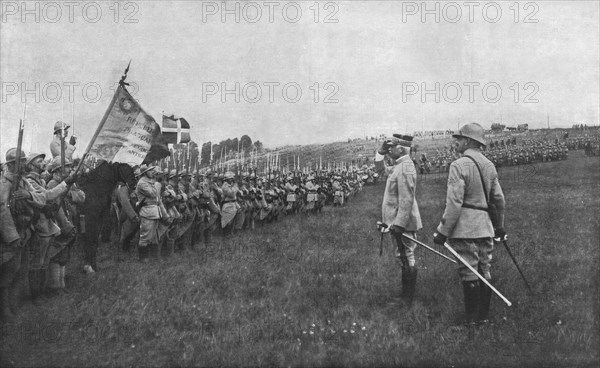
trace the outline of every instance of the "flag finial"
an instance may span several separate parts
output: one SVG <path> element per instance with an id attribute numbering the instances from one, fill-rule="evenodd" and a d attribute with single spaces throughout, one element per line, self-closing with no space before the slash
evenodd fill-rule
<path id="1" fill-rule="evenodd" d="M 129 83 L 126 83 L 125 80 L 127 77 L 128 72 L 130 67 L 131 62 L 131 58 L 130 60 L 127 67 L 126 68 L 123 75 L 120 80 L 119 83 L 121 86 L 127 85 L 128 87 Z"/>

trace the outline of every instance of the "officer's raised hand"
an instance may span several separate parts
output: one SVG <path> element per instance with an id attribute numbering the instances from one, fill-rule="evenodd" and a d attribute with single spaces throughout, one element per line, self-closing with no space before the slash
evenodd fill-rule
<path id="1" fill-rule="evenodd" d="M 379 154 L 384 155 L 388 153 L 390 148 L 391 146 L 392 148 L 392 142 L 391 140 L 388 140 L 384 141 L 381 147 L 378 152 Z"/>

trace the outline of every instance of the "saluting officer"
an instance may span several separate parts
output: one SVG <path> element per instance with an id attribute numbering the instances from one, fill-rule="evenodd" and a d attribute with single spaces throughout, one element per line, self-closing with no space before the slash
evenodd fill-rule
<path id="1" fill-rule="evenodd" d="M 412 143 L 413 137 L 404 135 L 394 134 L 393 138 L 384 142 L 377 154 L 375 160 L 375 164 L 379 172 L 384 171 L 384 156 L 389 156 L 393 161 L 393 165 L 385 169 L 388 175 L 382 206 L 382 221 L 389 226 L 392 239 L 397 247 L 396 257 L 400 260 L 402 267 L 402 294 L 411 304 L 414 297 L 417 277 L 417 270 L 415 266 L 414 251 L 416 247 L 416 243 L 402 236 L 405 234 L 416 239 L 416 231 L 420 230 L 422 226 L 419 209 L 416 199 L 416 168 L 409 154 Z"/>

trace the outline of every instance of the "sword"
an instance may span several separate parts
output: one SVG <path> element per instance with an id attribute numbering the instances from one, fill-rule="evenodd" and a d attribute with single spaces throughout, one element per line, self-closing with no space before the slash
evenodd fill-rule
<path id="1" fill-rule="evenodd" d="M 505 297 L 493 286 L 482 276 L 467 262 L 447 243 L 445 241 L 444 245 L 452 254 L 482 281 L 493 291 L 509 306 L 513 304 Z"/>
<path id="2" fill-rule="evenodd" d="M 449 257 L 439 252 L 425 244 L 421 242 L 416 239 L 404 234 L 401 235 L 408 239 L 409 239 L 420 245 L 434 253 L 450 261 L 451 262 L 456 264 L 457 262 Z"/>
<path id="3" fill-rule="evenodd" d="M 529 291 L 533 294 L 533 292 L 528 282 L 523 273 L 516 260 L 508 246 L 507 243 L 506 239 L 503 239 L 502 241 L 509 255 L 523 279 L 524 282 Z"/>

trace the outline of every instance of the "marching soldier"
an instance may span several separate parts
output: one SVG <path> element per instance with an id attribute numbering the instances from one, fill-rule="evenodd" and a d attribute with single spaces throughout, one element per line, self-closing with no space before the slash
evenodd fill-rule
<path id="1" fill-rule="evenodd" d="M 378 171 L 382 172 L 384 155 L 389 156 L 393 161 L 393 166 L 385 170 L 388 174 L 382 207 L 382 220 L 384 224 L 388 225 L 392 239 L 397 247 L 396 257 L 400 260 L 402 267 L 402 295 L 412 304 L 416 287 L 417 273 L 414 254 L 416 243 L 402 236 L 405 234 L 416 239 L 416 232 L 422 228 L 420 214 L 416 198 L 416 168 L 409 155 L 413 137 L 395 134 L 392 139 L 384 142 L 376 156 L 375 161 Z"/>
<path id="2" fill-rule="evenodd" d="M 60 121 L 57 121 L 54 126 L 54 137 L 50 145 L 50 149 L 53 158 L 61 155 L 61 131 L 63 131 L 63 124 L 64 126 L 64 130 L 62 138 L 65 140 L 65 159 L 69 161 L 73 161 L 72 157 L 75 150 L 76 139 L 73 135 L 67 143 L 66 139 L 68 134 L 69 125 Z"/>
<path id="3" fill-rule="evenodd" d="M 31 228 L 38 209 L 44 207 L 46 203 L 46 194 L 35 190 L 28 181 L 21 177 L 16 165 L 17 155 L 17 149 L 13 148 L 6 152 L 4 170 L 0 179 L 0 315 L 3 321 L 12 320 L 18 311 L 18 303 L 20 295 L 20 281 L 26 269 L 20 270 L 25 264 L 27 255 L 23 253 L 28 249 L 32 234 Z M 20 151 L 19 160 L 22 168 L 25 164 L 26 158 L 24 153 Z"/>
<path id="4" fill-rule="evenodd" d="M 454 136 L 456 149 L 464 155 L 451 164 L 448 179 L 446 206 L 442 219 L 434 236 L 434 243 L 443 245 L 446 241 L 475 269 L 490 282 L 491 279 L 490 265 L 493 249 L 493 238 L 506 238 L 503 228 L 505 199 L 498 180 L 497 171 L 491 162 L 482 155 L 480 147 L 485 146 L 484 130 L 478 123 L 465 124 Z M 470 324 L 487 320 L 492 290 L 479 280 L 466 266 L 459 264 L 459 271 L 463 284 L 466 322 Z M 488 211 L 490 204 L 495 206 L 497 213 L 493 222 Z"/>

